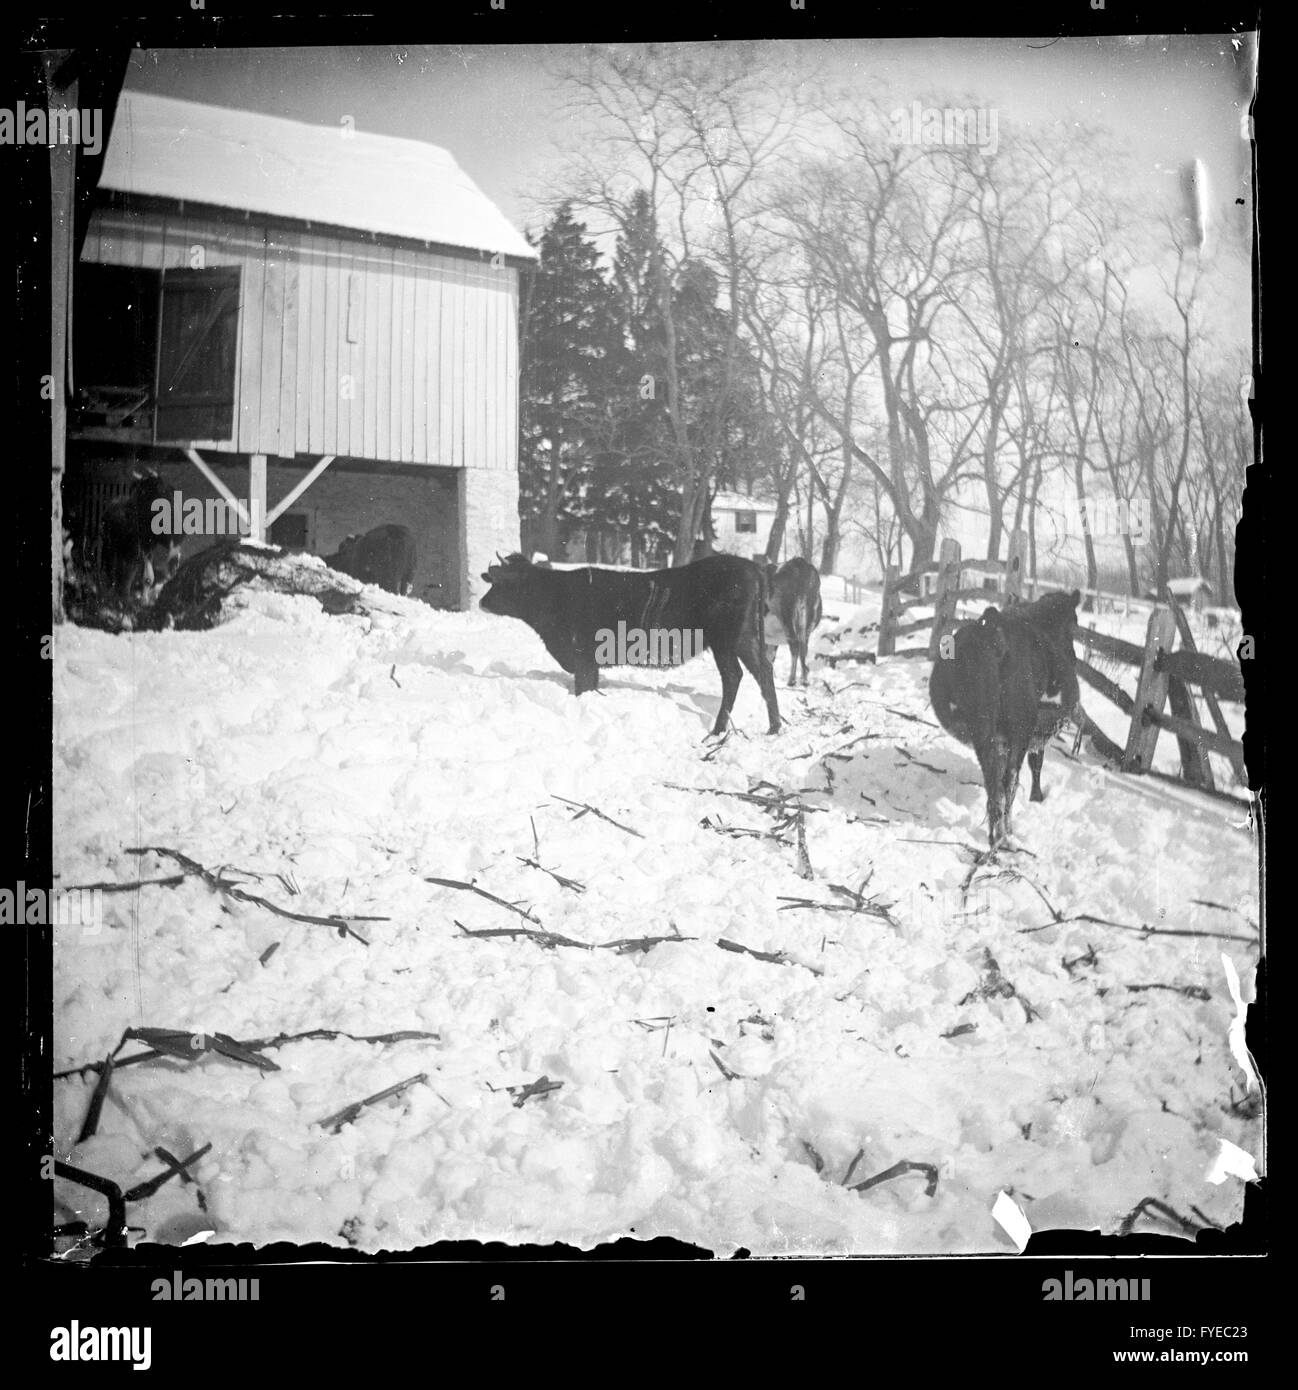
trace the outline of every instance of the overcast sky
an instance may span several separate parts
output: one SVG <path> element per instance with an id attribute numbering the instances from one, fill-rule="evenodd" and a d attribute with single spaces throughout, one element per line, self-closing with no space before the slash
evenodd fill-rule
<path id="1" fill-rule="evenodd" d="M 1129 142 L 1137 175 L 1148 180 L 1150 195 L 1174 198 L 1180 167 L 1198 157 L 1207 165 L 1215 203 L 1248 194 L 1248 146 L 1240 136 L 1251 80 L 1251 47 L 1229 37 L 1141 38 L 1130 39 L 847 40 L 770 43 L 768 60 L 786 83 L 859 86 L 866 95 L 886 93 L 902 102 L 946 93 L 997 108 L 1001 142 L 1016 128 L 1031 130 L 1073 122 L 1102 124 Z M 518 226 L 538 224 L 536 198 L 548 196 L 565 152 L 581 142 L 582 132 L 564 112 L 565 95 L 558 77 L 568 49 L 555 47 L 482 46 L 382 47 L 239 50 L 148 50 L 132 55 L 128 87 L 331 125 L 350 115 L 359 129 L 425 140 L 445 147 Z"/>

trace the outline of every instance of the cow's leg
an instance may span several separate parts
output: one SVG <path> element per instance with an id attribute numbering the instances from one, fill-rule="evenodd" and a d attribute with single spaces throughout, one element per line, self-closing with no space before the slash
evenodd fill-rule
<path id="1" fill-rule="evenodd" d="M 722 703 L 711 734 L 716 735 L 723 733 L 728 725 L 742 675 L 740 662 L 733 649 L 715 646 L 713 650 L 714 657 L 722 680 Z"/>
<path id="2" fill-rule="evenodd" d="M 995 849 L 1006 832 L 1006 818 L 1003 798 L 1006 757 L 1005 741 L 997 735 L 990 738 L 979 738 L 977 746 L 977 754 L 983 778 L 987 801 L 990 848 Z"/>
<path id="3" fill-rule="evenodd" d="M 143 570 L 144 557 L 138 554 L 121 557 L 116 566 L 115 586 L 120 601 L 124 604 L 130 601 Z"/>
<path id="4" fill-rule="evenodd" d="M 805 687 L 808 683 L 808 666 L 807 662 L 809 645 L 809 636 L 802 640 L 800 656 L 802 670 L 801 685 Z"/>
<path id="5" fill-rule="evenodd" d="M 1040 779 L 1044 756 L 1044 740 L 1034 739 L 1028 751 L 1028 761 L 1031 773 L 1032 783 L 1030 794 L 1030 801 L 1037 802 L 1045 800 L 1044 793 L 1041 788 Z"/>
<path id="6" fill-rule="evenodd" d="M 1029 743 L 1028 760 L 1032 775 L 1031 801 L 1041 801 L 1045 798 L 1040 783 L 1040 777 L 1046 744 L 1071 713 L 1071 708 L 1066 712 L 1062 697 L 1039 699 L 1034 731 Z"/>
<path id="7" fill-rule="evenodd" d="M 1005 810 L 1005 829 L 1007 833 L 1013 832 L 1011 821 L 1014 801 L 1016 796 L 1023 762 L 1027 747 L 1026 743 L 1014 739 L 1009 747 L 1005 762 L 1004 777 L 1004 793 L 1003 802 Z"/>
<path id="8" fill-rule="evenodd" d="M 755 638 L 741 639 L 738 648 L 738 654 L 744 665 L 757 681 L 767 708 L 769 721 L 768 732 L 773 735 L 779 732 L 781 725 L 772 664 L 767 658 L 761 640 Z"/>
<path id="9" fill-rule="evenodd" d="M 592 662 L 579 664 L 574 673 L 574 694 L 579 696 L 589 691 L 597 690 L 599 682 L 597 664 Z"/>
<path id="10" fill-rule="evenodd" d="M 798 646 L 796 637 L 791 637 L 789 648 L 791 656 L 791 665 L 787 684 L 789 688 L 795 687 L 797 680 L 798 658 Z"/>

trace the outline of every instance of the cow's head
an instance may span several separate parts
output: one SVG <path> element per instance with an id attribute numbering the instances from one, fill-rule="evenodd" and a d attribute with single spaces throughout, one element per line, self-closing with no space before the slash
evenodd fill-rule
<path id="1" fill-rule="evenodd" d="M 1003 629 L 1003 619 L 999 609 L 992 605 L 985 610 L 976 627 L 967 627 L 963 631 L 967 636 L 968 643 L 987 659 L 994 659 L 999 662 L 1004 660 L 1009 654 L 1009 645 Z M 961 634 L 956 634 L 958 643 Z"/>
<path id="2" fill-rule="evenodd" d="M 1070 593 L 1056 592 L 1045 595 L 1039 602 L 1038 609 L 1048 621 L 1073 626 L 1076 622 L 1076 611 L 1081 601 L 1081 591 L 1076 589 Z"/>
<path id="3" fill-rule="evenodd" d="M 497 554 L 497 562 L 482 573 L 481 578 L 491 586 L 479 602 L 482 610 L 500 616 L 525 617 L 530 610 L 535 590 L 535 581 L 537 574 L 546 572 L 528 562 L 521 554 L 515 553 L 503 558 Z"/>
<path id="4" fill-rule="evenodd" d="M 137 508 L 147 511 L 151 510 L 153 502 L 159 500 L 171 500 L 159 473 L 153 469 L 132 471 L 131 494 Z"/>

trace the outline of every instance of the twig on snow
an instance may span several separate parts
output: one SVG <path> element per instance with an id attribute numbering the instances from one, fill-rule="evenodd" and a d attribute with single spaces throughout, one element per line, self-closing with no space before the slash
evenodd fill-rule
<path id="1" fill-rule="evenodd" d="M 797 871 L 800 877 L 809 880 L 814 877 L 807 847 L 805 829 L 805 813 L 799 809 L 796 820 L 797 842 Z"/>
<path id="2" fill-rule="evenodd" d="M 366 946 L 371 944 L 351 927 L 350 923 L 355 920 L 389 920 L 382 917 L 361 919 L 336 915 L 325 917 L 294 912 L 283 908 L 226 880 L 183 853 L 163 847 L 154 846 L 129 847 L 125 852 L 139 855 L 150 853 L 173 859 L 190 873 L 202 878 L 211 888 L 236 900 L 258 906 L 282 918 L 309 924 L 327 926 L 336 929 L 340 936 L 350 936 Z"/>
<path id="3" fill-rule="evenodd" d="M 1188 929 L 1158 928 L 1142 924 L 1138 925 L 1115 922 L 1089 913 L 1080 913 L 1038 926 L 1018 929 L 1019 934 L 1030 934 L 1059 925 L 1080 921 L 1135 933 L 1145 937 L 1165 936 L 1218 939 L 1256 945 L 1256 937 L 1228 933 Z"/>
<path id="4" fill-rule="evenodd" d="M 1119 1228 L 1119 1234 L 1125 1236 L 1131 1234 L 1137 1220 L 1147 1212 L 1153 1212 L 1161 1216 L 1170 1223 L 1179 1227 L 1185 1234 L 1196 1235 L 1199 1229 L 1187 1218 L 1181 1215 L 1165 1202 L 1151 1196 L 1143 1199 L 1123 1218 Z"/>
<path id="5" fill-rule="evenodd" d="M 153 1195 L 167 1182 L 173 1177 L 179 1176 L 186 1182 L 193 1180 L 186 1170 L 204 1156 L 213 1147 L 210 1141 L 183 1161 L 177 1160 L 164 1149 L 153 1150 L 168 1166 L 159 1174 L 128 1190 L 124 1195 L 126 1201 L 131 1202 L 143 1200 Z"/>
<path id="6" fill-rule="evenodd" d="M 466 927 L 457 920 L 453 919 L 455 925 L 465 936 L 483 938 L 502 936 L 510 937 L 524 936 L 546 949 L 551 949 L 562 945 L 588 950 L 596 949 L 594 945 L 563 936 L 549 931 L 523 927 L 510 927 L 474 930 Z"/>
<path id="7" fill-rule="evenodd" d="M 925 1196 L 932 1197 L 936 1192 L 938 1181 L 938 1169 L 930 1163 L 901 1160 L 882 1172 L 874 1176 L 852 1186 L 849 1190 L 862 1193 L 875 1186 L 911 1171 L 923 1173 L 927 1178 Z"/>
<path id="8" fill-rule="evenodd" d="M 540 921 L 533 913 L 490 892 L 479 887 L 475 883 L 443 878 L 435 876 L 425 876 L 425 881 L 441 886 L 474 893 L 521 916 L 526 920 L 541 925 Z"/>
<path id="9" fill-rule="evenodd" d="M 354 1121 L 364 1108 L 401 1093 L 416 1083 L 427 1082 L 427 1074 L 421 1072 L 381 1091 L 349 1105 L 339 1112 L 317 1122 L 322 1127 L 330 1129 L 336 1134 L 346 1125 Z"/>
<path id="10" fill-rule="evenodd" d="M 580 808 L 571 819 L 575 821 L 590 813 L 622 830 L 639 838 L 645 838 L 642 833 L 611 818 L 594 806 L 557 795 L 553 798 L 569 806 Z"/>

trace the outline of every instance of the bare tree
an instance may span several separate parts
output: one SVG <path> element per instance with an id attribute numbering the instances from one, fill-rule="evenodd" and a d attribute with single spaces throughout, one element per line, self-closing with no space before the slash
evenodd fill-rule
<path id="1" fill-rule="evenodd" d="M 740 287 L 744 253 L 740 230 L 757 173 L 788 133 L 790 101 L 771 97 L 771 87 L 747 47 L 734 45 L 656 46 L 588 49 L 565 76 L 574 93 L 574 112 L 593 132 L 563 185 L 575 205 L 605 218 L 610 228 L 620 226 L 632 189 L 645 189 L 661 235 L 651 271 L 665 340 L 666 410 L 671 429 L 681 498 L 681 520 L 673 557 L 677 564 L 689 559 L 709 502 L 709 489 L 733 401 L 739 357 Z M 727 333 L 720 386 L 702 406 L 687 399 L 682 383 L 680 334 L 675 298 L 682 267 L 700 258 L 712 264 L 726 290 Z"/>

